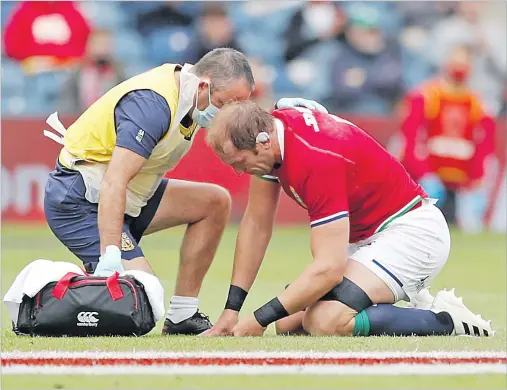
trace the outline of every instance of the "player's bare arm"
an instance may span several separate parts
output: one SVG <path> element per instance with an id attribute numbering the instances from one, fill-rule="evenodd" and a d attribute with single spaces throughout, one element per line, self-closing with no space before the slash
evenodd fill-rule
<path id="1" fill-rule="evenodd" d="M 251 181 L 248 205 L 240 225 L 235 253 L 232 277 L 228 300 L 224 311 L 213 328 L 203 334 L 205 336 L 231 335 L 233 327 L 238 323 L 238 315 L 242 304 L 247 294 L 254 282 L 265 254 L 268 245 L 271 238 L 275 215 L 278 205 L 280 193 L 280 184 L 260 179 L 254 176 Z"/>
<path id="2" fill-rule="evenodd" d="M 98 227 L 100 236 L 101 250 L 102 254 L 106 247 L 113 245 L 117 247 L 121 247 L 121 236 L 126 204 L 126 194 L 127 186 L 130 181 L 141 169 L 145 161 L 145 158 L 134 152 L 128 149 L 116 146 L 113 152 L 112 157 L 101 183 L 100 192 L 100 198 L 98 210 Z"/>
<path id="3" fill-rule="evenodd" d="M 349 218 L 343 218 L 326 224 L 312 228 L 311 237 L 311 247 L 314 260 L 312 264 L 285 290 L 277 297 L 259 309 L 252 315 L 239 322 L 233 331 L 234 336 L 261 336 L 268 324 L 302 310 L 315 302 L 342 281 L 346 263 L 349 232 Z"/>

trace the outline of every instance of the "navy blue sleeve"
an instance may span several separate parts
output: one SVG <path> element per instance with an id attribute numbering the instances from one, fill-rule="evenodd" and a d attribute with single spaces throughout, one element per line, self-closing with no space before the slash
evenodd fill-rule
<path id="1" fill-rule="evenodd" d="M 164 98 L 152 90 L 137 90 L 128 93 L 119 101 L 115 109 L 115 123 L 117 136 L 116 145 L 130 150 L 146 158 L 150 156 L 155 146 L 167 132 L 171 119 L 170 109 Z"/>

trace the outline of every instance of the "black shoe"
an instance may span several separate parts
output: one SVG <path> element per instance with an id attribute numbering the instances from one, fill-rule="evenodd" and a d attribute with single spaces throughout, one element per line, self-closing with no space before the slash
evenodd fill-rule
<path id="1" fill-rule="evenodd" d="M 183 321 L 176 324 L 167 318 L 165 319 L 163 328 L 162 335 L 197 335 L 209 329 L 214 325 L 209 321 L 209 317 L 197 311 L 193 316 Z"/>

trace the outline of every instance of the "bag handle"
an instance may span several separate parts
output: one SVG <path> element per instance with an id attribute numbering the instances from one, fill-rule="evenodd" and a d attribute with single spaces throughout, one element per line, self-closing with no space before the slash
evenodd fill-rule
<path id="1" fill-rule="evenodd" d="M 52 292 L 53 297 L 60 300 L 63 299 L 69 287 L 72 278 L 79 276 L 84 276 L 73 272 L 69 272 L 60 279 L 55 286 Z M 109 293 L 111 297 L 114 301 L 118 300 L 124 297 L 123 291 L 122 291 L 118 281 L 119 273 L 115 272 L 113 275 L 109 276 L 106 280 L 106 285 Z"/>
<path id="2" fill-rule="evenodd" d="M 73 272 L 69 272 L 63 276 L 57 283 L 54 288 L 52 292 L 52 296 L 57 299 L 62 300 L 65 295 L 69 287 L 69 286 L 71 279 L 77 276 L 83 276 Z"/>
<path id="3" fill-rule="evenodd" d="M 123 291 L 122 291 L 118 280 L 119 274 L 120 273 L 116 272 L 113 275 L 109 276 L 106 280 L 106 285 L 112 299 L 114 301 L 118 300 L 124 297 Z"/>

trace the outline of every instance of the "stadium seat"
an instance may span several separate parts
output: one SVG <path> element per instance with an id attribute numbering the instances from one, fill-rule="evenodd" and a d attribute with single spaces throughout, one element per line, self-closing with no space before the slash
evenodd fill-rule
<path id="1" fill-rule="evenodd" d="M 66 71 L 55 71 L 51 72 L 47 72 L 27 77 L 26 100 L 28 105 L 28 109 L 31 114 L 47 115 L 57 108 L 59 95 L 66 75 Z"/>
<path id="2" fill-rule="evenodd" d="M 336 42 L 330 41 L 319 43 L 308 48 L 296 59 L 290 62 L 287 67 L 289 78 L 296 86 L 304 92 L 305 97 L 319 101 L 325 99 L 331 95 L 333 86 L 332 81 L 332 68 L 335 58 L 339 55 L 340 47 Z"/>
<path id="3" fill-rule="evenodd" d="M 175 7 L 180 11 L 188 15 L 192 16 L 196 16 L 200 11 L 202 7 L 203 6 L 201 1 L 180 1 L 182 2 L 175 3 Z"/>
<path id="4" fill-rule="evenodd" d="M 122 29 L 120 30 L 114 31 L 114 56 L 122 62 L 125 63 L 133 63 L 145 61 L 146 56 L 145 43 L 139 34 L 135 30 L 127 29 Z"/>
<path id="5" fill-rule="evenodd" d="M 152 67 L 151 64 L 144 61 L 137 61 L 135 62 L 126 62 L 123 64 L 125 73 L 128 78 L 129 78 L 144 72 L 148 70 Z"/>
<path id="6" fill-rule="evenodd" d="M 294 96 L 301 90 L 290 80 L 285 63 L 281 62 L 273 66 L 274 77 L 272 82 L 272 86 L 274 93 L 277 98 L 281 97 Z"/>
<path id="7" fill-rule="evenodd" d="M 188 61 L 194 57 L 193 52 L 192 42 L 195 36 L 195 32 L 192 28 L 178 27 L 170 27 L 152 31 L 154 32 L 150 33 L 146 41 L 148 54 L 148 59 L 152 64 L 157 65 L 167 62 L 174 62 L 183 63 Z"/>
<path id="8" fill-rule="evenodd" d="M 232 8 L 231 16 L 237 28 L 238 37 L 238 41 L 247 56 L 257 57 L 268 63 L 273 64 L 279 62 L 282 58 L 284 50 L 284 42 L 282 36 L 288 25 L 295 9 L 294 7 L 278 9 L 269 14 L 253 15 L 246 14 L 243 8 L 238 6 Z"/>
<path id="9" fill-rule="evenodd" d="M 121 2 L 109 1 L 88 1 L 86 2 L 79 2 L 79 8 L 90 22 L 94 28 L 100 28 L 113 31 L 126 25 L 128 21 L 128 16 L 124 11 L 124 9 L 118 4 Z"/>
<path id="10" fill-rule="evenodd" d="M 422 53 L 411 51 L 402 45 L 402 73 L 404 89 L 407 91 L 417 86 L 421 83 L 434 75 L 435 69 L 426 56 Z"/>
<path id="11" fill-rule="evenodd" d="M 29 107 L 25 98 L 21 96 L 14 96 L 8 95 L 10 96 L 2 96 L 1 103 L 1 113 L 2 117 L 10 117 L 17 116 L 25 114 L 30 114 L 27 109 Z"/>
<path id="12" fill-rule="evenodd" d="M 1 7 L 1 26 L 5 26 L 8 19 L 10 15 L 14 10 L 15 8 L 20 2 L 16 1 L 2 1 Z"/>
<path id="13" fill-rule="evenodd" d="M 2 89 L 2 95 L 6 94 L 6 95 L 19 93 L 23 91 L 25 84 L 25 75 L 19 64 L 4 57 L 3 56 L 1 65 L 2 73 L 1 71 L 2 83 L 1 87 Z"/>
<path id="14" fill-rule="evenodd" d="M 149 11 L 159 6 L 161 4 L 156 1 L 123 1 L 118 3 L 122 9 L 129 20 L 129 23 L 136 20 L 139 14 Z"/>

